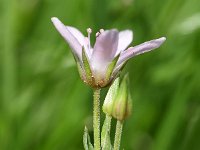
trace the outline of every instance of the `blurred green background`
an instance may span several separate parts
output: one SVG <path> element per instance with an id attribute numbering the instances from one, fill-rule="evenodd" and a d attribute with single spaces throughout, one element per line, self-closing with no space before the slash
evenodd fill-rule
<path id="1" fill-rule="evenodd" d="M 51 17 L 56 16 L 66 24 L 79 28 L 82 32 L 86 34 L 86 28 L 91 27 L 93 30 L 93 42 L 94 40 L 94 34 L 101 28 L 107 29 L 112 28 L 117 28 L 120 30 L 128 28 L 134 30 L 134 41 L 132 45 L 163 36 L 167 36 L 167 41 L 158 49 L 152 52 L 131 59 L 125 68 L 123 72 L 129 72 L 131 85 L 131 92 L 133 99 L 133 115 L 125 122 L 122 140 L 122 147 L 128 150 L 200 150 L 200 0 L 194 0 L 108 0 L 13 0 L 0 0 L 0 7 L 0 119 L 0 150 L 79 150 L 83 149 L 82 142 L 82 137 L 84 126 L 86 123 L 92 136 L 92 90 L 88 87 L 80 80 L 75 63 L 71 54 L 69 47 L 55 29 L 50 20 Z M 107 90 L 105 88 L 102 93 L 102 102 Z"/>

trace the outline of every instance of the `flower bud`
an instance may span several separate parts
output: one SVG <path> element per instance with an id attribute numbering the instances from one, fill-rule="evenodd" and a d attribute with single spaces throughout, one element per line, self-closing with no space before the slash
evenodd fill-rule
<path id="1" fill-rule="evenodd" d="M 111 116 L 112 113 L 113 103 L 116 97 L 119 86 L 119 77 L 115 79 L 115 80 L 110 87 L 107 94 L 102 108 L 103 108 L 103 112 L 108 115 Z"/>
<path id="2" fill-rule="evenodd" d="M 131 98 L 130 93 L 128 87 L 128 75 L 125 75 L 121 83 L 117 92 L 117 94 L 113 103 L 112 114 L 113 117 L 120 121 L 122 121 L 130 115 L 131 111 Z"/>

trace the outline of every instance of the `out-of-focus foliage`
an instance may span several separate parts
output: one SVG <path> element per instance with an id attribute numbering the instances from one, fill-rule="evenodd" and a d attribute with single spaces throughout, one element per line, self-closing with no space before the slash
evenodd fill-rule
<path id="1" fill-rule="evenodd" d="M 82 136 L 85 123 L 88 127 L 92 137 L 92 90 L 83 84 L 79 77 L 75 63 L 68 47 L 53 26 L 50 20 L 51 16 L 56 16 L 62 20 L 65 24 L 75 26 L 86 34 L 86 28 L 91 27 L 95 33 L 99 28 L 113 28 L 124 29 L 128 28 L 134 30 L 134 41 L 132 45 L 163 36 L 167 36 L 167 41 L 158 49 L 152 52 L 136 57 L 129 61 L 123 72 L 129 72 L 131 85 L 131 92 L 133 99 L 133 114 L 125 123 L 122 139 L 122 147 L 128 150 L 200 150 L 200 28 L 200 0 L 109 0 L 0 0 L 0 57 L 0 150 L 76 150 L 83 149 Z M 106 90 L 104 90 L 102 96 L 105 95 Z"/>

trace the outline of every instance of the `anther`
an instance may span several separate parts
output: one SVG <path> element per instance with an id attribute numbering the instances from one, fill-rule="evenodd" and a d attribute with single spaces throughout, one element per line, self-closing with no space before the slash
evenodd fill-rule
<path id="1" fill-rule="evenodd" d="M 100 34 L 98 31 L 96 34 L 96 36 L 97 38 Z"/>
<path id="2" fill-rule="evenodd" d="M 90 34 L 92 33 L 92 29 L 90 28 L 87 29 L 88 37 L 88 48 L 90 51 Z"/>
<path id="3" fill-rule="evenodd" d="M 91 34 L 92 33 L 92 29 L 90 28 L 88 28 L 87 31 L 88 34 Z"/>
<path id="4" fill-rule="evenodd" d="M 104 31 L 104 29 L 100 29 L 100 33 L 103 33 Z"/>

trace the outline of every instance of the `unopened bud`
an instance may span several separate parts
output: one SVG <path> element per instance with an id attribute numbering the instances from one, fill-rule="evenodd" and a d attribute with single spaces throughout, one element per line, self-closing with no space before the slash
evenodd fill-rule
<path id="1" fill-rule="evenodd" d="M 115 98 L 113 105 L 112 112 L 112 117 L 116 118 L 117 120 L 122 121 L 128 117 L 130 115 L 131 111 L 131 100 L 129 91 L 128 86 L 128 75 L 125 75 L 120 85 L 118 90 L 117 95 Z"/>
<path id="2" fill-rule="evenodd" d="M 113 104 L 116 97 L 119 86 L 119 77 L 116 79 L 115 80 L 110 87 L 107 94 L 102 108 L 103 108 L 103 112 L 108 115 L 111 116 L 112 112 Z"/>

